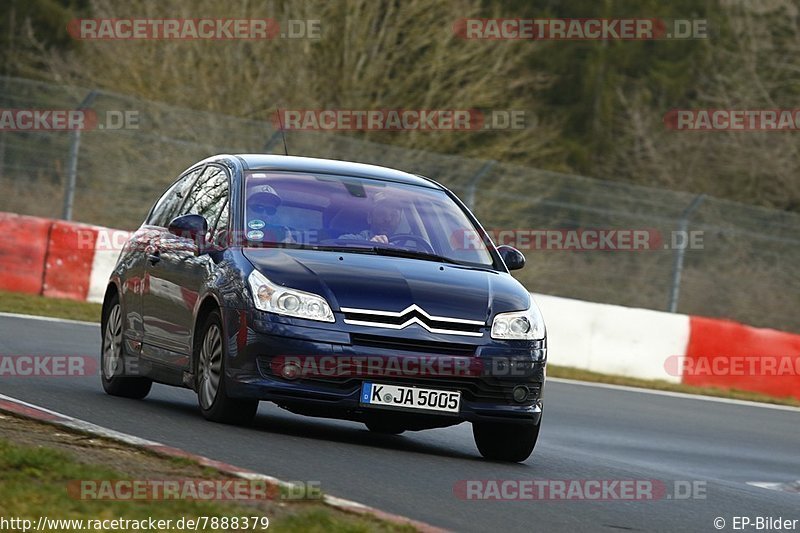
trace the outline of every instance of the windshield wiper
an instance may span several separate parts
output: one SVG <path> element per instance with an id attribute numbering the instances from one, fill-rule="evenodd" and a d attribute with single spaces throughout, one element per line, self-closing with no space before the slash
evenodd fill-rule
<path id="1" fill-rule="evenodd" d="M 372 247 L 372 251 L 378 255 L 382 255 L 394 257 L 420 259 L 433 261 L 463 266 L 472 266 L 447 257 L 427 252 L 399 248 L 377 247 Z"/>
<path id="2" fill-rule="evenodd" d="M 309 244 L 289 242 L 256 242 L 254 247 L 265 248 L 276 248 L 297 249 L 321 251 L 349 252 L 374 254 L 373 246 L 345 246 L 327 245 Z"/>

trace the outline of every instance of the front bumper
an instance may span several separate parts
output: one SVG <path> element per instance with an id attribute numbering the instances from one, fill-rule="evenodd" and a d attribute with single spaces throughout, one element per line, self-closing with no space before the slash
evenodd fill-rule
<path id="1" fill-rule="evenodd" d="M 338 315 L 335 325 L 282 317 L 254 310 L 227 309 L 223 311 L 229 350 L 225 366 L 226 391 L 232 397 L 271 401 L 292 411 L 307 415 L 365 421 L 373 417 L 390 418 L 409 428 L 446 426 L 466 421 L 504 421 L 537 424 L 541 418 L 546 362 L 546 341 L 498 341 L 490 338 L 487 331 L 481 338 L 433 334 L 413 324 L 401 331 L 364 326 L 345 325 Z M 364 381 L 439 389 L 461 391 L 461 407 L 459 413 L 380 409 L 360 404 L 361 385 Z M 514 401 L 513 389 L 520 386 L 527 387 L 528 394 L 523 401 Z M 300 366 L 300 373 L 283 371 L 287 363 Z M 389 361 L 388 365 L 371 364 L 376 361 Z M 417 364 L 423 357 L 427 365 Z"/>

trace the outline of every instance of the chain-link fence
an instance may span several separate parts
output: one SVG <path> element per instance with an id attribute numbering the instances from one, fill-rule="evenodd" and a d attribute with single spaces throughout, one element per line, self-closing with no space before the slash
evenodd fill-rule
<path id="1" fill-rule="evenodd" d="M 522 166 L 434 153 L 368 142 L 340 134 L 316 132 L 287 132 L 286 139 L 291 154 L 357 161 L 399 168 L 431 177 L 451 188 L 469 205 L 488 229 L 517 230 L 517 234 L 530 235 L 529 230 L 635 229 L 660 234 L 666 247 L 646 251 L 576 250 L 560 246 L 524 249 L 529 266 L 515 274 L 532 291 L 594 301 L 734 319 L 757 325 L 800 331 L 800 279 L 797 266 L 800 262 L 800 215 L 683 193 L 556 173 Z M 127 229 L 137 228 L 153 201 L 182 170 L 195 161 L 216 153 L 283 153 L 282 137 L 269 121 L 249 120 L 179 108 L 110 93 L 11 78 L 0 78 L 0 109 L 92 109 L 100 119 L 98 127 L 81 131 L 0 131 L 0 210 L 59 218 L 70 212 L 74 220 Z M 702 247 L 671 246 L 673 238 L 681 245 L 685 232 L 702 231 Z"/>

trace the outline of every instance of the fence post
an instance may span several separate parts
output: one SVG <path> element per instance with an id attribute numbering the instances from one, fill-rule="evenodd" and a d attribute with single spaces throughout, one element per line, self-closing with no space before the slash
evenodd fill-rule
<path id="1" fill-rule="evenodd" d="M 71 140 L 69 153 L 67 181 L 64 196 L 62 218 L 68 221 L 72 219 L 73 205 L 77 177 L 78 159 L 81 137 L 81 129 L 73 129 L 70 135 Z M 93 89 L 83 100 L 75 110 L 82 110 L 88 108 L 97 96 L 97 92 Z"/>
<path id="2" fill-rule="evenodd" d="M 4 128 L 0 133 L 0 179 L 5 175 L 6 136 L 6 131 Z M 9 80 L 8 76 L 2 76 L 3 81 L 2 96 L 11 95 L 9 87 Z M 0 102 L 3 108 L 10 107 L 11 102 L 3 99 Z M 13 16 L 13 7 L 11 11 Z"/>
<path id="3" fill-rule="evenodd" d="M 475 192 L 480 180 L 487 174 L 488 174 L 496 163 L 496 160 L 488 160 L 476 174 L 471 177 L 467 187 L 465 202 L 467 206 L 471 211 L 474 210 Z"/>
<path id="4" fill-rule="evenodd" d="M 671 285 L 668 306 L 668 311 L 674 314 L 677 310 L 681 279 L 685 255 L 686 245 L 676 249 L 673 264 Z M 677 231 L 684 233 L 687 231 L 690 217 L 694 212 L 706 198 L 705 194 L 697 195 L 683 212 L 679 220 Z"/>

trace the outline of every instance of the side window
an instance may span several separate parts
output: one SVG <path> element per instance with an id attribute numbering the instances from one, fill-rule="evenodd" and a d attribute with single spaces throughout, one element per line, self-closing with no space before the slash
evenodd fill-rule
<path id="1" fill-rule="evenodd" d="M 162 196 L 155 204 L 146 223 L 152 225 L 166 227 L 172 219 L 179 215 L 179 210 L 185 199 L 188 191 L 195 179 L 200 173 L 202 168 L 190 172 L 175 182 Z"/>
<path id="2" fill-rule="evenodd" d="M 196 182 L 188 196 L 186 202 L 181 210 L 181 215 L 190 214 L 198 214 L 205 217 L 211 231 L 215 227 L 218 219 L 227 205 L 228 195 L 228 176 L 222 168 L 214 166 L 208 166 Z"/>
<path id="3" fill-rule="evenodd" d="M 208 242 L 221 249 L 226 248 L 230 243 L 230 236 L 228 231 L 229 213 L 229 201 L 226 200 L 223 208 L 216 222 L 209 220 L 209 231 Z"/>
<path id="4" fill-rule="evenodd" d="M 226 199 L 224 207 L 221 212 L 216 222 L 210 222 L 210 231 L 214 234 L 218 232 L 227 230 L 228 226 L 229 218 L 229 200 Z"/>

